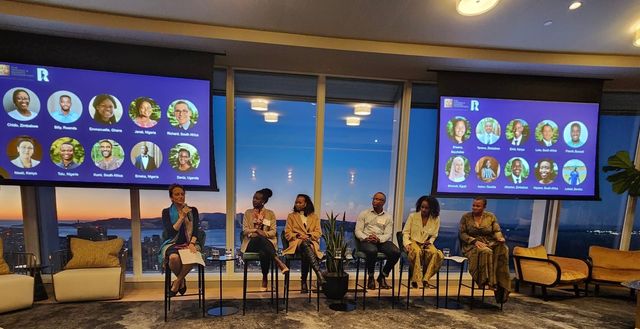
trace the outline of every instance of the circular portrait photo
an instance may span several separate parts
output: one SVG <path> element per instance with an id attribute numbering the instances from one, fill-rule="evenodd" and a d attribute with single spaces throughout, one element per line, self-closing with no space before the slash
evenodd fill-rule
<path id="1" fill-rule="evenodd" d="M 139 97 L 130 103 L 129 108 L 129 115 L 130 117 L 136 125 L 142 128 L 151 128 L 155 126 L 158 122 L 161 117 L 161 109 L 159 105 L 152 99 L 148 97 Z"/>
<path id="2" fill-rule="evenodd" d="M 90 102 L 89 111 L 92 118 L 98 123 L 104 125 L 113 125 L 120 121 L 123 114 L 122 105 L 120 101 L 115 96 L 107 94 L 99 94 L 92 98 Z"/>
<path id="3" fill-rule="evenodd" d="M 110 139 L 102 139 L 93 145 L 91 152 L 91 157 L 95 165 L 99 168 L 103 170 L 109 170 L 107 171 L 118 169 L 122 165 L 125 153 L 121 145 L 115 141 Z"/>
<path id="4" fill-rule="evenodd" d="M 524 144 L 528 140 L 530 133 L 529 125 L 525 120 L 521 119 L 515 119 L 510 121 L 506 128 L 505 135 L 510 144 L 514 146 L 519 146 Z"/>
<path id="5" fill-rule="evenodd" d="M 83 107 L 82 103 L 78 96 L 71 92 L 64 90 L 54 92 L 48 99 L 47 104 L 48 111 L 52 118 L 61 123 L 66 124 L 76 122 L 80 117 L 82 113 Z"/>
<path id="6" fill-rule="evenodd" d="M 583 146 L 587 140 L 588 136 L 588 131 L 586 125 L 579 121 L 573 121 L 566 125 L 564 129 L 563 136 L 565 142 L 569 147 L 576 148 Z"/>
<path id="7" fill-rule="evenodd" d="M 35 118 L 39 113 L 41 104 L 37 95 L 32 91 L 26 88 L 18 87 L 10 89 L 4 94 L 3 101 L 4 110 L 12 118 L 19 121 L 29 121 Z"/>
<path id="8" fill-rule="evenodd" d="M 138 169 L 142 171 L 152 171 L 157 169 L 161 165 L 163 157 L 160 148 L 155 144 L 149 141 L 143 141 L 134 145 L 131 151 L 130 158 L 133 165 Z"/>
<path id="9" fill-rule="evenodd" d="M 448 121 L 447 126 L 447 134 L 452 141 L 456 144 L 461 144 L 465 141 L 469 139 L 471 134 L 471 130 L 469 129 L 470 125 L 469 121 L 465 117 L 457 116 Z"/>
<path id="10" fill-rule="evenodd" d="M 586 179 L 587 175 L 587 169 L 585 164 L 581 160 L 575 159 L 571 159 L 566 162 L 563 166 L 562 170 L 562 174 L 564 181 L 568 184 L 572 186 L 577 186 L 581 184 Z"/>
<path id="11" fill-rule="evenodd" d="M 499 177 L 500 173 L 500 165 L 498 161 L 494 157 L 488 156 L 483 156 L 476 162 L 475 167 L 475 171 L 477 175 L 478 179 L 486 183 L 489 183 L 494 181 Z"/>
<path id="12" fill-rule="evenodd" d="M 480 142 L 486 145 L 490 145 L 495 143 L 499 140 L 501 132 L 501 127 L 498 121 L 491 117 L 486 117 L 479 121 L 476 127 L 476 136 Z"/>
<path id="13" fill-rule="evenodd" d="M 189 101 L 184 99 L 175 100 L 175 101 L 171 103 L 167 111 L 167 116 L 171 125 L 178 129 L 184 130 L 188 130 L 192 128 L 198 121 L 199 116 L 198 111 L 194 104 Z"/>
<path id="14" fill-rule="evenodd" d="M 466 180 L 466 178 L 469 174 L 470 170 L 470 166 L 469 162 L 467 158 L 463 156 L 453 156 L 448 159 L 445 167 L 446 173 L 449 179 L 453 182 L 462 182 Z"/>
<path id="15" fill-rule="evenodd" d="M 557 176 L 558 172 L 558 167 L 556 163 L 551 159 L 546 158 L 540 160 L 536 162 L 534 170 L 536 178 L 540 184 L 549 184 L 553 182 Z"/>
<path id="16" fill-rule="evenodd" d="M 74 169 L 84 162 L 85 154 L 85 150 L 78 140 L 70 137 L 63 137 L 56 140 L 51 144 L 50 151 L 50 158 L 54 164 L 63 169 Z"/>
<path id="17" fill-rule="evenodd" d="M 190 172 L 194 170 L 199 166 L 200 158 L 199 154 L 196 148 L 190 144 L 184 143 L 180 143 L 172 147 L 169 153 L 169 160 L 170 164 L 173 168 L 179 172 Z"/>
<path id="18" fill-rule="evenodd" d="M 42 150 L 40 144 L 33 138 L 29 136 L 18 136 L 10 141 L 7 147 L 7 155 L 13 165 L 19 168 L 32 168 L 37 166 L 40 164 L 42 157 Z"/>
<path id="19" fill-rule="evenodd" d="M 519 157 L 516 157 L 509 159 L 505 166 L 505 175 L 510 182 L 514 184 L 519 184 L 525 181 L 529 175 L 529 166 L 528 162 L 524 159 Z"/>
<path id="20" fill-rule="evenodd" d="M 558 128 L 557 124 L 553 121 L 549 120 L 544 120 L 537 124 L 535 132 L 535 136 L 536 140 L 540 145 L 544 146 L 549 147 L 553 145 L 557 142 L 558 138 Z"/>

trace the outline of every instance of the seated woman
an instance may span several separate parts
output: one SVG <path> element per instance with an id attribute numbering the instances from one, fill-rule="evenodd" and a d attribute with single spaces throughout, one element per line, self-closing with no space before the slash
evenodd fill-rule
<path id="1" fill-rule="evenodd" d="M 192 268 L 194 264 L 182 264 L 178 250 L 183 249 L 187 249 L 193 253 L 199 252 L 198 238 L 199 220 L 199 216 L 197 208 L 188 206 L 185 202 L 185 192 L 184 187 L 178 184 L 172 184 L 169 188 L 169 193 L 172 203 L 169 208 L 163 209 L 162 214 L 162 220 L 164 229 L 163 236 L 167 238 L 163 243 L 160 249 L 159 258 L 159 262 L 164 265 L 164 260 L 168 258 L 169 269 L 176 275 L 177 279 L 171 283 L 170 296 L 175 296 L 178 292 L 183 296 L 186 291 L 186 282 L 185 278 Z"/>
<path id="2" fill-rule="evenodd" d="M 433 245 L 438 235 L 440 224 L 439 214 L 440 210 L 439 202 L 433 196 L 421 196 L 416 203 L 416 208 L 417 212 L 411 213 L 408 217 L 403 230 L 403 241 L 404 247 L 408 255 L 410 264 L 412 271 L 411 283 L 412 287 L 417 288 L 420 281 L 426 287 L 429 279 L 438 272 L 444 258 L 444 254 Z"/>
<path id="3" fill-rule="evenodd" d="M 245 211 L 243 219 L 243 239 L 241 247 L 241 252 L 255 252 L 260 253 L 260 264 L 263 273 L 261 291 L 267 291 L 267 279 L 272 259 L 283 274 L 289 271 L 286 265 L 281 261 L 276 252 L 277 241 L 276 234 L 276 218 L 274 212 L 264 207 L 272 195 L 272 190 L 265 188 L 254 193 L 253 200 L 253 208 Z"/>
<path id="4" fill-rule="evenodd" d="M 508 264 L 508 248 L 495 215 L 486 211 L 487 200 L 483 197 L 477 197 L 473 199 L 472 211 L 464 214 L 460 220 L 459 234 L 463 254 L 469 259 L 469 271 L 473 279 L 479 287 L 488 286 L 495 291 L 495 295 L 497 303 L 503 303 L 507 301 L 510 290 L 510 278 Z"/>
<path id="5" fill-rule="evenodd" d="M 295 201 L 293 212 L 288 215 L 285 228 L 285 238 L 289 243 L 289 247 L 283 251 L 284 255 L 299 253 L 302 259 L 301 270 L 301 293 L 308 293 L 307 280 L 309 264 L 317 275 L 319 288 L 324 284 L 324 279 L 319 267 L 319 261 L 323 256 L 319 249 L 319 241 L 321 236 L 320 219 L 314 212 L 314 206 L 309 196 L 305 194 L 298 194 Z"/>

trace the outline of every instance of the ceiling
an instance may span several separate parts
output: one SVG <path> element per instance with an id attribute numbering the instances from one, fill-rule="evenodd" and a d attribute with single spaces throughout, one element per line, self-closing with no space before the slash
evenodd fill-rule
<path id="1" fill-rule="evenodd" d="M 435 70 L 452 70 L 604 78 L 608 89 L 640 91 L 640 49 L 632 46 L 634 31 L 640 27 L 640 0 L 584 0 L 581 9 L 568 11 L 569 0 L 501 0 L 497 7 L 484 15 L 472 17 L 459 16 L 455 10 L 455 0 L 405 0 L 383 1 L 359 0 L 236 0 L 232 1 L 216 0 L 108 0 L 37 0 L 33 1 L 0 1 L 0 28 L 38 33 L 223 53 L 217 63 L 238 67 L 269 70 L 431 81 L 435 80 Z M 552 25 L 543 26 L 551 19 Z"/>

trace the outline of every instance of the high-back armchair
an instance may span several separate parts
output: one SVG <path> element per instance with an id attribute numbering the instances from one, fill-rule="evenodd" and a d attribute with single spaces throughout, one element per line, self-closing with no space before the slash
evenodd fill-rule
<path id="1" fill-rule="evenodd" d="M 59 302 L 63 302 L 118 299 L 122 298 L 124 291 L 124 280 L 128 250 L 124 246 L 124 241 L 116 236 L 108 236 L 106 241 L 92 241 L 79 238 L 75 236 L 68 236 L 69 249 L 56 251 L 50 257 L 52 280 L 55 298 Z"/>

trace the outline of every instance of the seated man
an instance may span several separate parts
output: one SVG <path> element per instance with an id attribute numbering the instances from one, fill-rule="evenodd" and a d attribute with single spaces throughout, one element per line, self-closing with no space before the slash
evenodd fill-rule
<path id="1" fill-rule="evenodd" d="M 391 216 L 384 211 L 383 207 L 386 201 L 385 193 L 378 192 L 373 195 L 372 205 L 373 207 L 362 212 L 358 216 L 355 229 L 355 236 L 359 241 L 360 251 L 366 254 L 366 263 L 367 273 L 369 277 L 367 289 L 375 289 L 374 273 L 376 260 L 378 252 L 384 253 L 388 259 L 377 280 L 381 288 L 386 289 L 390 288 L 385 279 L 398 261 L 400 256 L 400 250 L 392 241 L 393 224 Z"/>

